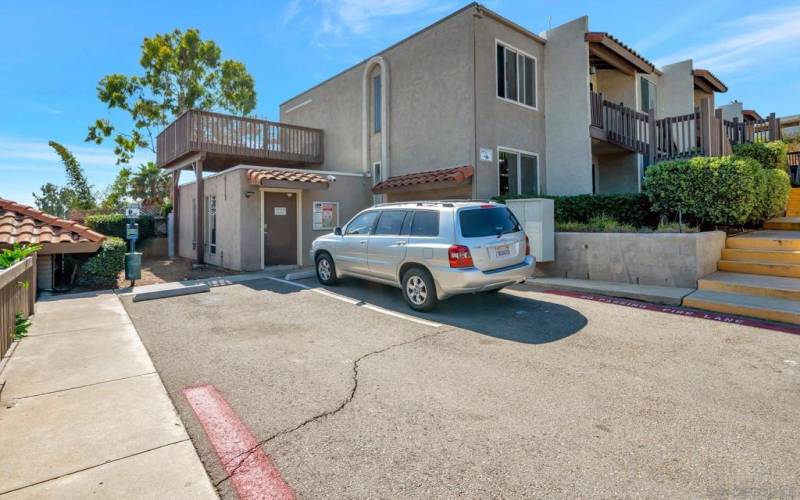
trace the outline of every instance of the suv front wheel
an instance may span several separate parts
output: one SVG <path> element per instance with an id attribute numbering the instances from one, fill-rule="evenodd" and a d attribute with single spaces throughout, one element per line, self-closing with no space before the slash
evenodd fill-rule
<path id="1" fill-rule="evenodd" d="M 325 285 L 335 285 L 338 283 L 338 279 L 336 275 L 335 265 L 331 256 L 327 253 L 321 253 L 316 260 L 316 273 L 319 282 Z"/>
<path id="2" fill-rule="evenodd" d="M 402 288 L 403 296 L 407 304 L 413 309 L 420 311 L 430 311 L 437 305 L 438 301 L 435 284 L 431 275 L 425 269 L 414 267 L 405 272 L 402 279 Z"/>

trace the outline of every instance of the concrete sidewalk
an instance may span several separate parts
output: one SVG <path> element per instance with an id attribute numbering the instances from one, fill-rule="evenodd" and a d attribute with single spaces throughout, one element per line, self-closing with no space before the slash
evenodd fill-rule
<path id="1" fill-rule="evenodd" d="M 30 335 L 21 341 L 0 377 L 6 380 L 0 407 L 0 498 L 82 498 L 90 496 L 101 498 L 217 498 L 216 493 L 134 327 L 116 295 L 111 293 L 66 296 L 38 302 Z"/>

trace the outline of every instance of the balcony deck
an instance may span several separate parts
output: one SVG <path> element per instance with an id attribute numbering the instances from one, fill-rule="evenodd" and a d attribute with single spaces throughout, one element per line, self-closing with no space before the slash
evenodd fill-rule
<path id="1" fill-rule="evenodd" d="M 298 167 L 322 164 L 323 160 L 323 130 L 244 117 L 234 116 L 206 111 L 190 110 L 183 113 L 156 137 L 156 162 L 159 167 L 167 168 L 178 166 L 199 154 L 205 154 L 204 171 L 219 171 L 240 164 Z"/>

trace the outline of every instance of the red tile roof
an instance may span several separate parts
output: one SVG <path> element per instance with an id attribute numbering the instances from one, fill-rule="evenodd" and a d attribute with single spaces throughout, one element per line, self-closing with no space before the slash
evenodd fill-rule
<path id="1" fill-rule="evenodd" d="M 431 171 L 420 172 L 399 176 L 393 176 L 375 185 L 372 189 L 373 193 L 383 193 L 404 190 L 435 188 L 440 187 L 441 183 L 456 184 L 463 184 L 471 181 L 475 169 L 470 165 L 458 167 Z"/>
<path id="2" fill-rule="evenodd" d="M 58 218 L 40 211 L 32 207 L 14 202 L 0 197 L 0 245 L 5 245 L 33 243 L 45 244 L 100 243 L 105 240 L 105 236 L 73 221 Z"/>
<path id="3" fill-rule="evenodd" d="M 317 174 L 305 172 L 282 170 L 273 170 L 251 169 L 247 171 L 248 181 L 252 184 L 257 185 L 261 185 L 263 181 L 276 181 L 291 182 L 314 183 L 323 183 L 327 184 L 328 180 L 324 177 Z"/>

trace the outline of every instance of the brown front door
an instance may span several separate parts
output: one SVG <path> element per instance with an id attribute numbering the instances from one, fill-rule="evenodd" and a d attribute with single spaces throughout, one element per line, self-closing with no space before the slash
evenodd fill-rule
<path id="1" fill-rule="evenodd" d="M 278 265 L 293 265 L 297 263 L 297 193 L 264 192 L 264 252 L 265 266 Z"/>

